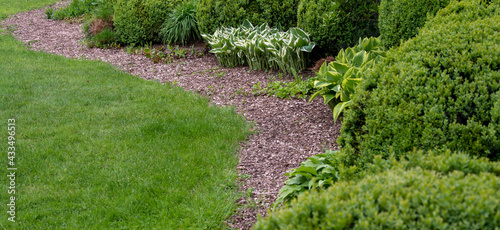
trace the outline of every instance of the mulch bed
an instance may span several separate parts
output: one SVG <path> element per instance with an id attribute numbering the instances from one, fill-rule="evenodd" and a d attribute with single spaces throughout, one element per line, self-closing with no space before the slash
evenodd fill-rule
<path id="1" fill-rule="evenodd" d="M 80 24 L 46 19 L 45 8 L 15 15 L 3 21 L 2 25 L 18 39 L 26 44 L 30 49 L 75 58 L 98 60 L 110 63 L 118 68 L 144 79 L 172 83 L 209 98 L 213 104 L 221 106 L 234 106 L 237 112 L 245 116 L 249 122 L 253 122 L 255 131 L 241 146 L 238 153 L 240 158 L 238 169 L 242 177 L 241 189 L 246 191 L 250 186 L 253 190 L 251 198 L 240 198 L 240 209 L 227 224 L 230 228 L 249 229 L 255 223 L 257 214 L 266 215 L 266 210 L 275 200 L 278 192 L 286 178 L 284 174 L 290 169 L 296 167 L 308 157 L 321 153 L 326 149 L 337 149 L 336 139 L 340 133 L 340 122 L 334 123 L 330 111 L 319 98 L 310 103 L 303 99 L 284 99 L 263 95 L 253 95 L 252 86 L 259 82 L 263 85 L 267 84 L 277 72 L 253 71 L 246 67 L 224 68 L 219 65 L 216 57 L 208 53 L 202 57 L 193 57 L 179 60 L 175 63 L 167 64 L 157 64 L 143 55 L 128 54 L 124 49 L 108 49 L 88 48 L 80 43 L 84 37 Z M 69 1 L 56 3 L 54 7 L 60 7 L 69 4 Z M 203 44 L 195 44 L 195 50 L 204 49 Z M 302 74 L 310 75 L 310 71 Z"/>

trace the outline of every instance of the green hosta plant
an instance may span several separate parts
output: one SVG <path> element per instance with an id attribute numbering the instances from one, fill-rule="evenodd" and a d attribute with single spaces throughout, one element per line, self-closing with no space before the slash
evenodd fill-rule
<path id="1" fill-rule="evenodd" d="M 324 63 L 317 74 L 318 80 L 314 81 L 314 86 L 318 91 L 312 95 L 310 101 L 321 94 L 326 105 L 327 103 L 332 111 L 335 122 L 343 110 L 347 107 L 351 105 L 351 98 L 355 91 L 356 86 L 362 82 L 363 73 L 370 69 L 385 56 L 385 51 L 380 45 L 380 39 L 371 37 L 360 40 L 357 46 L 341 50 L 335 59 L 335 61 L 328 64 Z"/>
<path id="2" fill-rule="evenodd" d="M 327 151 L 323 154 L 318 154 L 309 158 L 298 167 L 285 174 L 288 178 L 285 182 L 285 184 L 279 192 L 277 200 L 272 207 L 273 209 L 282 203 L 287 202 L 296 197 L 301 193 L 314 189 L 326 189 L 340 179 L 350 178 L 354 176 L 357 169 L 356 167 L 344 167 L 343 158 L 345 158 L 344 153 L 340 151 Z"/>
<path id="3" fill-rule="evenodd" d="M 245 21 L 239 28 L 220 28 L 212 35 L 203 34 L 202 36 L 212 48 L 211 53 L 214 53 L 222 66 L 229 67 L 239 66 L 248 64 L 251 69 L 278 69 L 290 74 L 294 71 L 299 72 L 308 67 L 308 55 L 314 47 L 316 43 L 311 42 L 307 33 L 297 28 L 291 28 L 286 33 L 277 28 L 270 28 L 267 23 L 257 26 L 253 26 L 249 21 Z"/>

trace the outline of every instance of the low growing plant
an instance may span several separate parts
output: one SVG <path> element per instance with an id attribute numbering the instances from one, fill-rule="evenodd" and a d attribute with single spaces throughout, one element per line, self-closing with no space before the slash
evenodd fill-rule
<path id="1" fill-rule="evenodd" d="M 371 37 L 372 38 L 359 39 L 359 45 L 345 50 L 342 49 L 333 61 L 328 64 L 325 61 L 317 73 L 318 79 L 314 82 L 314 86 L 318 91 L 311 96 L 310 101 L 320 95 L 324 98 L 324 103 L 329 105 L 335 121 L 346 107 L 350 106 L 352 102 L 351 99 L 355 91 L 356 86 L 360 84 L 362 80 L 363 73 L 371 69 L 376 63 L 380 62 L 385 54 L 385 50 L 380 44 L 380 39 Z"/>
<path id="2" fill-rule="evenodd" d="M 254 94 L 265 94 L 269 96 L 273 95 L 279 98 L 285 99 L 296 98 L 306 99 L 308 95 L 310 95 L 313 89 L 314 82 L 316 78 L 310 78 L 303 80 L 301 76 L 296 76 L 294 81 L 289 82 L 281 81 L 275 81 L 269 82 L 264 88 L 258 83 L 253 86 Z"/>

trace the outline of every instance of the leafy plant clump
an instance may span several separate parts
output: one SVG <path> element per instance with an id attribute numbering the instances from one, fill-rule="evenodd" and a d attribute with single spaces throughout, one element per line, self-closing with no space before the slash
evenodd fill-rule
<path id="1" fill-rule="evenodd" d="M 99 5 L 92 13 L 91 18 L 86 21 L 83 26 L 83 30 L 85 34 L 84 42 L 89 48 L 95 47 L 102 48 L 119 47 L 119 40 L 117 35 L 114 29 L 113 17 L 114 13 L 113 6 L 113 1 L 109 1 Z"/>
<path id="2" fill-rule="evenodd" d="M 418 29 L 422 27 L 427 19 L 428 15 L 432 17 L 436 14 L 438 10 L 444 8 L 449 4 L 450 0 L 381 0 L 379 11 L 379 28 L 382 42 L 385 47 L 390 47 L 399 45 L 403 41 L 415 36 L 418 32 Z"/>
<path id="3" fill-rule="evenodd" d="M 299 72 L 308 67 L 308 55 L 314 47 L 316 43 L 311 42 L 307 33 L 298 28 L 291 28 L 287 32 L 283 32 L 276 28 L 271 28 L 265 23 L 260 26 L 254 27 L 250 22 L 246 21 L 238 28 L 224 27 L 219 29 L 212 35 L 203 34 L 202 36 L 213 49 L 209 52 L 214 53 L 222 66 L 229 67 L 241 66 L 245 64 L 249 65 L 251 69 L 270 69 L 281 70 L 286 73 L 290 74 L 294 71 Z"/>
<path id="4" fill-rule="evenodd" d="M 164 23 L 160 32 L 160 37 L 161 35 L 163 43 L 180 43 L 183 45 L 193 40 L 197 39 L 201 39 L 199 31 L 197 27 L 196 9 L 197 1 L 193 0 L 188 2 L 185 2 L 177 6 Z"/>
<path id="5" fill-rule="evenodd" d="M 324 62 L 320 69 L 317 73 L 318 79 L 314 82 L 314 86 L 318 91 L 311 96 L 310 101 L 320 95 L 324 98 L 324 104 L 328 104 L 332 112 L 335 122 L 343 110 L 351 105 L 351 99 L 355 92 L 355 87 L 362 82 L 363 74 L 371 69 L 375 64 L 380 62 L 385 55 L 385 50 L 380 44 L 380 38 L 371 38 L 359 39 L 359 44 L 352 48 L 342 49 L 336 57 L 334 61 L 328 63 Z"/>
<path id="6" fill-rule="evenodd" d="M 352 165 L 359 165 L 372 160 L 375 155 L 385 155 L 391 151 L 399 157 L 414 148 L 426 150 L 440 148 L 466 152 L 496 160 L 500 159 L 500 65 L 498 36 L 500 25 L 500 1 L 465 0 L 458 2 L 453 2 L 441 11 L 420 30 L 419 34 L 406 42 L 400 47 L 389 52 L 384 62 L 374 68 L 361 84 L 352 100 L 356 105 L 346 112 L 339 141 L 343 149 L 350 152 L 349 157 Z"/>
<path id="7" fill-rule="evenodd" d="M 266 219 L 260 218 L 254 227 L 255 230 L 270 229 L 495 229 L 500 223 L 500 176 L 490 173 L 469 174 L 459 171 L 454 171 L 444 174 L 420 168 L 413 168 L 406 170 L 400 166 L 379 173 L 367 175 L 361 180 L 352 182 L 344 181 L 338 182 L 325 191 L 314 191 L 300 195 L 286 207 L 270 214 Z"/>
<path id="8" fill-rule="evenodd" d="M 381 0 L 300 0 L 297 11 L 298 13 L 298 19 L 297 26 L 310 34 L 312 40 L 316 42 L 318 46 L 318 52 L 329 55 L 335 55 L 341 50 L 355 45 L 360 37 L 375 37 L 379 36 L 378 23 L 378 7 Z"/>

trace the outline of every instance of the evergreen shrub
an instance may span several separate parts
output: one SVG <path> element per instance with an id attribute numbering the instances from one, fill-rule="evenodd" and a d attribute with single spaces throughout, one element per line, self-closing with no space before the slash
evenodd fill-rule
<path id="1" fill-rule="evenodd" d="M 427 14 L 432 17 L 436 14 L 439 9 L 446 7 L 450 0 L 381 0 L 379 11 L 379 28 L 383 45 L 387 47 L 390 47 L 399 45 L 401 40 L 404 41 L 414 36 L 418 33 L 418 29 L 423 26 L 427 18 Z"/>
<path id="2" fill-rule="evenodd" d="M 371 162 L 375 155 L 385 155 L 390 152 L 399 157 L 414 148 L 426 150 L 433 149 L 449 149 L 453 151 L 462 151 L 496 160 L 500 158 L 500 55 L 500 1 L 465 0 L 453 3 L 439 11 L 435 17 L 425 25 L 418 35 L 387 54 L 386 60 L 368 73 L 352 99 L 353 106 L 345 114 L 339 142 L 344 151 L 348 151 L 349 161 L 352 165 L 362 165 L 366 162 Z"/>
<path id="3" fill-rule="evenodd" d="M 119 37 L 121 42 L 127 44 L 141 45 L 150 42 L 159 42 L 160 40 L 159 33 L 162 25 L 176 6 L 184 0 L 118 0 L 115 6 L 114 24 L 116 32 Z"/>
<path id="4" fill-rule="evenodd" d="M 298 17 L 297 27 L 301 28 L 310 34 L 311 38 L 324 53 L 334 56 L 343 48 L 352 47 L 358 42 L 359 38 L 366 37 L 379 37 L 378 22 L 378 8 L 380 0 L 300 0 L 298 8 Z"/>

